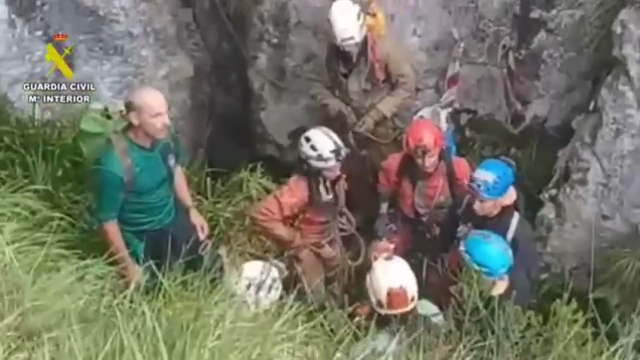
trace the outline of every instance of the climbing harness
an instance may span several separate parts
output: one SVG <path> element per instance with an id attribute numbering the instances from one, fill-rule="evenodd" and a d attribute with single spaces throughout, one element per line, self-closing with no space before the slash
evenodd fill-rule
<path id="1" fill-rule="evenodd" d="M 325 236 L 315 243 L 308 246 L 308 249 L 314 253 L 320 259 L 324 259 L 322 252 L 327 247 L 331 248 L 334 243 L 338 248 L 337 254 L 339 262 L 338 266 L 331 272 L 325 273 L 325 278 L 331 278 L 335 276 L 335 281 L 341 288 L 348 284 L 349 280 L 355 277 L 355 268 L 363 263 L 365 259 L 367 250 L 366 243 L 363 238 L 357 231 L 355 219 L 351 213 L 345 206 L 343 196 L 339 196 L 338 210 L 334 225 L 327 232 Z M 353 236 L 357 242 L 358 252 L 358 256 L 354 259 L 350 258 L 343 241 L 350 236 Z M 334 195 L 330 193 L 327 185 L 321 182 L 318 187 L 322 198 L 330 198 Z M 334 193 L 345 193 L 344 182 L 339 182 L 341 187 L 336 189 Z M 293 263 L 299 275 L 303 271 L 294 260 Z M 287 257 L 295 256 L 296 249 L 287 253 Z M 293 223 L 296 227 L 299 220 Z"/>
<path id="2" fill-rule="evenodd" d="M 343 197 L 338 205 L 339 212 L 336 218 L 336 225 L 334 230 L 330 231 L 327 238 L 322 242 L 337 241 L 341 252 L 345 257 L 346 262 L 341 266 L 345 271 L 343 274 L 343 284 L 347 284 L 353 270 L 364 262 L 366 255 L 366 244 L 364 240 L 357 231 L 357 225 L 355 219 L 344 203 Z M 358 255 L 355 260 L 351 260 L 348 256 L 346 249 L 342 240 L 350 236 L 354 236 L 358 246 Z M 342 188 L 336 190 L 337 192 L 346 193 L 346 189 L 344 189 L 344 183 L 341 183 Z"/>
<path id="3" fill-rule="evenodd" d="M 375 0 L 370 0 L 363 6 L 363 10 L 367 17 L 366 22 L 368 34 L 367 36 L 368 42 L 368 53 L 377 80 L 381 82 L 385 79 L 386 75 L 384 67 L 378 60 L 376 39 L 386 34 L 386 18 L 384 13 L 380 7 L 375 3 Z M 378 137 L 367 131 L 362 130 L 363 126 L 363 118 L 354 123 L 349 136 L 353 138 L 353 133 L 359 134 L 373 141 L 382 145 L 388 145 L 394 143 L 402 136 L 404 129 L 401 128 L 393 132 L 389 138 L 385 140 Z"/>
<path id="4" fill-rule="evenodd" d="M 465 43 L 461 40 L 457 31 L 452 28 L 453 37 L 458 41 L 452 52 L 452 60 L 448 67 L 444 82 L 444 90 L 443 94 L 435 107 L 439 110 L 442 117 L 439 122 L 454 126 L 459 125 L 453 122 L 454 111 L 458 115 L 462 113 L 468 113 L 472 115 L 477 115 L 477 112 L 465 109 L 460 109 L 456 99 L 460 81 L 461 61 L 465 48 Z M 514 88 L 516 59 L 515 48 L 515 44 L 510 38 L 506 37 L 500 42 L 497 57 L 498 69 L 500 69 L 504 91 L 506 95 L 506 101 L 509 112 L 509 121 L 505 124 L 510 131 L 514 133 L 519 133 L 527 124 L 526 122 L 515 129 L 511 124 L 513 117 L 523 113 L 523 105 L 516 99 Z M 493 66 L 489 64 L 471 61 L 465 61 L 464 64 L 475 64 L 485 66 Z"/>
<path id="5" fill-rule="evenodd" d="M 339 258 L 339 263 L 337 267 L 330 272 L 325 272 L 325 279 L 334 278 L 333 282 L 341 289 L 348 284 L 351 279 L 355 278 L 355 271 L 356 267 L 364 263 L 366 252 L 366 244 L 363 238 L 356 232 L 355 220 L 351 214 L 345 209 L 343 214 L 337 219 L 337 228 L 334 236 L 329 235 L 315 244 L 309 246 L 309 249 L 321 259 L 323 258 L 322 251 L 324 247 L 329 247 L 335 243 L 338 247 L 337 255 Z M 342 240 L 351 235 L 355 236 L 358 247 L 358 257 L 353 261 L 349 256 Z M 296 262 L 293 263 L 299 275 L 303 271 Z M 290 252 L 288 256 L 292 256 L 294 252 Z"/>
<path id="6" fill-rule="evenodd" d="M 511 243 L 514 237 L 519 223 L 520 217 L 520 213 L 517 211 L 515 211 L 511 219 L 509 227 L 506 235 L 505 238 L 509 243 Z"/>
<path id="7" fill-rule="evenodd" d="M 460 61 L 464 53 L 465 47 L 465 42 L 461 40 L 459 35 L 456 29 L 452 29 L 452 33 L 457 42 L 453 49 L 451 54 L 452 60 L 448 66 L 444 81 L 444 90 L 443 94 L 438 102 L 437 107 L 442 111 L 457 107 L 457 93 L 460 82 L 460 76 L 461 68 Z"/>
<path id="8" fill-rule="evenodd" d="M 525 122 L 516 128 L 513 127 L 512 120 L 514 116 L 523 114 L 523 106 L 516 98 L 513 85 L 515 81 L 515 45 L 511 38 L 506 38 L 499 44 L 498 61 L 501 69 L 504 89 L 506 97 L 506 102 L 509 113 L 509 121 L 506 125 L 510 131 L 516 134 L 523 130 L 528 124 Z"/>
<path id="9" fill-rule="evenodd" d="M 420 223 L 412 226 L 417 226 L 421 229 L 416 232 L 424 234 L 430 239 L 429 243 L 433 244 L 433 239 L 437 237 L 439 245 L 446 244 L 439 237 L 443 236 L 442 232 L 432 220 L 430 215 L 433 215 L 436 209 L 436 205 L 434 202 L 424 214 L 419 214 L 417 210 L 415 216 Z M 446 184 L 449 189 L 451 198 L 455 199 L 461 195 L 458 190 L 458 185 L 456 181 L 456 174 L 451 159 L 443 156 L 442 162 L 444 163 L 446 174 L 446 180 L 441 178 L 437 185 L 436 193 L 434 199 L 439 199 Z M 444 274 L 445 268 L 442 261 L 442 255 L 431 259 L 421 255 L 409 261 L 419 267 L 418 275 L 425 280 L 429 269 L 435 268 L 439 275 Z M 399 180 L 396 187 L 400 186 L 400 182 L 408 177 L 414 190 L 418 182 L 415 176 L 409 169 L 404 170 L 399 168 L 397 177 Z M 456 203 L 454 202 L 448 204 L 449 207 Z M 457 209 L 456 215 L 462 210 Z M 402 163 L 400 167 L 406 167 Z M 395 194 L 392 198 L 398 198 Z M 392 205 L 397 208 L 398 204 Z"/>
<path id="10" fill-rule="evenodd" d="M 349 280 L 354 278 L 355 276 L 354 272 L 356 267 L 360 265 L 364 262 L 367 252 L 366 243 L 363 237 L 357 232 L 355 219 L 351 213 L 345 207 L 342 216 L 338 216 L 338 233 L 339 239 L 343 239 L 349 236 L 353 236 L 357 242 L 358 250 L 358 256 L 353 260 L 349 258 L 348 254 L 341 240 L 339 242 L 345 255 L 346 262 L 343 276 L 344 284 L 348 284 Z"/>

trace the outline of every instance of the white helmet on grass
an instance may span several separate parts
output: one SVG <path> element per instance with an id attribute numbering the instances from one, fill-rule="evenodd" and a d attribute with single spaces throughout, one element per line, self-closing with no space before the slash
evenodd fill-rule
<path id="1" fill-rule="evenodd" d="M 275 261 L 270 262 L 258 260 L 253 260 L 244 263 L 241 267 L 238 281 L 235 285 L 235 293 L 253 310 L 263 309 L 272 305 L 279 300 L 283 293 L 283 279 L 286 275 L 286 267 L 282 263 Z"/>
<path id="2" fill-rule="evenodd" d="M 348 153 L 348 150 L 338 135 L 328 128 L 323 126 L 318 126 L 310 129 L 303 133 L 299 141 L 298 150 L 299 157 L 307 163 L 308 165 L 317 170 L 324 170 L 340 165 Z"/>
<path id="3" fill-rule="evenodd" d="M 416 276 L 407 262 L 402 257 L 395 256 L 380 257 L 374 260 L 366 279 L 366 285 L 372 307 L 379 313 L 385 315 L 397 315 L 407 313 L 415 308 L 418 300 L 418 282 Z"/>
<path id="4" fill-rule="evenodd" d="M 359 45 L 365 37 L 367 32 L 366 25 L 366 18 L 361 6 L 350 0 L 335 0 L 331 6 L 329 14 L 329 19 L 336 44 L 340 47 L 346 50 L 353 49 L 357 49 Z"/>

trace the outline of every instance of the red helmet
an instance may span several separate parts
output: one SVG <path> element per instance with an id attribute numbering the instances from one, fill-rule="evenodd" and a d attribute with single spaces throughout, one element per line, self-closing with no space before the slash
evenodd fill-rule
<path id="1" fill-rule="evenodd" d="M 440 151 L 444 146 L 444 135 L 441 129 L 432 121 L 421 116 L 420 118 L 414 119 L 405 131 L 403 142 L 403 150 L 409 154 L 415 154 L 421 151 L 426 153 L 430 153 L 434 151 Z"/>

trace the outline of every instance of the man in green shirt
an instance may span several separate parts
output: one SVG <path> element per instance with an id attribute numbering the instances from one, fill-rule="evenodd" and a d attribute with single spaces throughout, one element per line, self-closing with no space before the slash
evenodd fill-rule
<path id="1" fill-rule="evenodd" d="M 151 265 L 157 272 L 165 272 L 180 263 L 190 270 L 199 270 L 205 265 L 204 252 L 209 249 L 209 229 L 205 220 L 195 207 L 183 168 L 185 159 L 177 137 L 170 124 L 167 100 L 158 90 L 148 87 L 143 87 L 132 91 L 125 104 L 125 117 L 129 124 L 122 134 L 111 138 L 111 142 L 94 164 L 93 170 L 95 205 L 95 217 L 101 226 L 102 231 L 126 281 L 133 285 L 141 279 L 141 265 Z"/>

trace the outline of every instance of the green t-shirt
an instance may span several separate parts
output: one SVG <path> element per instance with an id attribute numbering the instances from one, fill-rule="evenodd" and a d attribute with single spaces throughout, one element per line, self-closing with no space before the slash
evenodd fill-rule
<path id="1" fill-rule="evenodd" d="M 141 147 L 125 136 L 129 157 L 131 161 L 133 172 L 128 184 L 125 168 L 117 151 L 111 143 L 96 160 L 92 169 L 93 189 L 95 201 L 94 217 L 98 224 L 102 224 L 110 221 L 117 220 L 129 247 L 136 259 L 140 259 L 139 249 L 131 249 L 131 235 L 138 234 L 160 229 L 168 225 L 173 219 L 176 213 L 176 202 L 173 181 L 173 168 L 177 165 L 182 166 L 184 160 L 183 153 L 176 135 L 172 134 L 171 139 L 158 141 L 150 148 Z"/>

